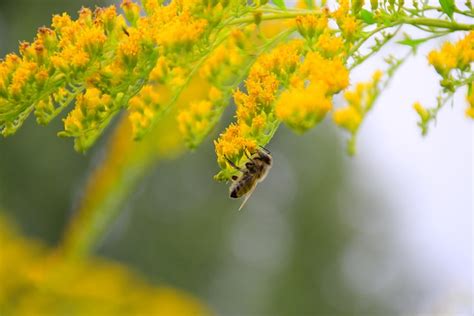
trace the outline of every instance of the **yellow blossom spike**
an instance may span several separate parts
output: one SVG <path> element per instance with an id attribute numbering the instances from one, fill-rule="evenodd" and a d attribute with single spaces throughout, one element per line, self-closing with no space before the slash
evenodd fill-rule
<path id="1" fill-rule="evenodd" d="M 333 116 L 333 120 L 336 125 L 348 131 L 351 135 L 350 139 L 348 141 L 348 153 L 352 155 L 354 154 L 356 149 L 355 146 L 356 136 L 359 129 L 360 125 L 367 114 L 371 109 L 379 93 L 381 80 L 383 73 L 379 69 L 373 73 L 371 81 L 358 83 L 355 86 L 352 90 L 345 91 L 344 97 L 348 104 L 347 106 L 335 110 Z"/>

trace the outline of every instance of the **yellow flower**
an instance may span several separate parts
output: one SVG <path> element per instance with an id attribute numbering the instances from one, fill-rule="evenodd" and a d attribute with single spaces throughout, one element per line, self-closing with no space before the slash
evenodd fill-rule
<path id="1" fill-rule="evenodd" d="M 338 26 L 341 31 L 344 38 L 350 41 L 356 38 L 356 36 L 358 33 L 361 25 L 357 19 L 354 15 L 349 14 L 349 0 L 339 0 L 339 6 L 337 10 L 332 13 L 332 17 L 336 20 Z"/>
<path id="2" fill-rule="evenodd" d="M 157 61 L 156 65 L 155 66 L 150 74 L 149 80 L 153 82 L 154 81 L 160 83 L 164 83 L 168 75 L 169 71 L 169 62 L 166 57 L 162 56 L 160 56 Z"/>
<path id="3" fill-rule="evenodd" d="M 316 46 L 323 56 L 331 58 L 332 57 L 333 57 L 342 51 L 344 47 L 344 43 L 342 38 L 340 37 L 335 36 L 329 31 L 325 32 L 319 36 Z"/>
<path id="4" fill-rule="evenodd" d="M 300 71 L 303 77 L 307 77 L 312 82 L 322 82 L 327 86 L 329 94 L 334 94 L 346 88 L 349 83 L 349 72 L 340 58 L 330 59 L 323 58 L 319 53 L 314 52 L 310 52 L 306 57 L 299 71 Z"/>
<path id="5" fill-rule="evenodd" d="M 182 49 L 186 50 L 190 48 L 191 44 L 199 40 L 208 26 L 207 20 L 194 17 L 190 11 L 190 7 L 185 6 L 180 8 L 180 6 L 177 1 L 172 1 L 169 5 L 158 7 L 155 12 L 154 11 L 148 19 L 140 20 L 139 27 L 145 27 L 149 29 L 156 43 L 162 46 L 169 51 Z M 156 32 L 157 29 L 161 31 Z"/>
<path id="6" fill-rule="evenodd" d="M 434 50 L 429 53 L 428 58 L 429 63 L 434 66 L 437 72 L 444 77 L 447 76 L 452 69 L 457 68 L 463 70 L 474 62 L 474 31 L 471 31 L 462 39 L 455 43 L 450 43 L 448 42 L 444 43 L 440 50 Z"/>
<path id="7" fill-rule="evenodd" d="M 292 88 L 282 93 L 275 106 L 275 109 L 277 117 L 293 129 L 299 132 L 303 132 L 311 128 L 325 117 L 326 113 L 332 108 L 331 100 L 326 97 L 327 92 L 327 88 L 324 84 L 318 83 L 312 83 L 306 88 Z"/>
<path id="8" fill-rule="evenodd" d="M 457 63 L 457 55 L 455 47 L 452 43 L 445 43 L 442 47 L 441 51 L 431 51 L 428 56 L 428 60 L 430 64 L 434 66 L 438 73 L 442 74 L 446 74 L 452 69 L 456 67 Z"/>
<path id="9" fill-rule="evenodd" d="M 344 97 L 348 103 L 348 105 L 342 108 L 335 110 L 333 116 L 333 120 L 336 125 L 348 131 L 352 135 L 348 143 L 348 149 L 350 154 L 355 153 L 355 137 L 362 121 L 370 110 L 374 103 L 379 92 L 379 84 L 383 74 L 379 69 L 373 73 L 371 81 L 358 83 L 354 89 L 345 91 Z"/>
<path id="10" fill-rule="evenodd" d="M 96 88 L 90 87 L 82 95 L 77 96 L 75 108 L 70 112 L 64 121 L 65 132 L 72 135 L 82 134 L 84 130 L 93 129 L 99 127 L 101 123 L 107 119 L 111 113 L 110 110 L 113 104 L 112 99 L 109 95 L 103 93 Z"/>
<path id="11" fill-rule="evenodd" d="M 181 134 L 183 135 L 189 147 L 193 148 L 197 146 L 203 137 L 205 137 L 213 126 L 212 122 L 214 118 L 215 110 L 212 103 L 207 100 L 202 100 L 197 102 L 192 102 L 189 108 L 183 110 L 179 113 L 177 118 Z"/>
<path id="12" fill-rule="evenodd" d="M 338 24 L 341 30 L 343 35 L 346 39 L 351 40 L 356 37 L 360 27 L 360 24 L 358 20 L 353 16 L 348 16 L 344 17 Z"/>
<path id="13" fill-rule="evenodd" d="M 238 159 L 242 157 L 243 153 L 246 149 L 251 152 L 255 151 L 257 145 L 255 141 L 247 138 L 242 135 L 241 127 L 235 124 L 231 124 L 219 137 L 219 138 L 215 143 L 215 147 L 218 159 L 218 163 L 223 167 L 227 167 L 227 163 L 226 158 L 231 159 Z"/>
<path id="14" fill-rule="evenodd" d="M 456 45 L 458 52 L 458 68 L 463 69 L 467 67 L 472 63 L 474 62 L 474 31 L 472 31 L 466 35 L 466 37 L 456 43 Z"/>
<path id="15" fill-rule="evenodd" d="M 316 36 L 317 36 L 325 30 L 327 29 L 328 25 L 328 19 L 327 15 L 323 14 L 317 15 L 305 15 L 296 17 L 296 24 L 301 35 L 306 38 L 311 39 Z"/>
<path id="16" fill-rule="evenodd" d="M 243 59 L 241 49 L 237 46 L 234 45 L 234 41 L 230 40 L 216 48 L 207 59 L 203 66 L 201 67 L 200 72 L 201 77 L 205 78 L 211 82 L 216 82 L 218 83 L 223 82 L 230 77 L 237 67 L 242 63 Z"/>
<path id="17" fill-rule="evenodd" d="M 209 91 L 208 97 L 211 102 L 216 102 L 220 100 L 223 96 L 222 92 L 217 88 L 213 86 L 212 86 Z"/>
<path id="18" fill-rule="evenodd" d="M 134 137 L 139 137 L 143 131 L 151 127 L 153 120 L 157 113 L 161 108 L 163 98 L 159 92 L 157 91 L 157 87 L 153 85 L 145 85 L 140 92 L 129 101 L 130 110 L 129 116 L 132 126 Z"/>
<path id="19" fill-rule="evenodd" d="M 140 6 L 132 1 L 130 0 L 123 0 L 121 4 L 121 7 L 124 11 L 126 17 L 130 24 L 135 25 L 140 16 Z"/>
<path id="20" fill-rule="evenodd" d="M 30 80 L 32 80 L 35 72 L 37 68 L 37 64 L 33 62 L 22 62 L 18 67 L 12 76 L 11 82 L 9 88 L 9 92 L 14 98 L 18 98 L 23 92 Z"/>
<path id="21" fill-rule="evenodd" d="M 339 109 L 334 112 L 333 119 L 336 125 L 346 129 L 351 133 L 355 133 L 360 125 L 362 118 L 361 114 L 357 110 L 357 109 L 351 106 L 349 106 Z"/>

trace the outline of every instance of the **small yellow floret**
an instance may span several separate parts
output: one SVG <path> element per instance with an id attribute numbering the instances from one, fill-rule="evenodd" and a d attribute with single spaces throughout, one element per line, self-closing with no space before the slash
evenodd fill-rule
<path id="1" fill-rule="evenodd" d="M 415 102 L 413 105 L 413 107 L 420 117 L 422 121 L 426 121 L 429 119 L 430 115 L 427 109 L 419 102 Z"/>
<path id="2" fill-rule="evenodd" d="M 327 87 L 320 83 L 312 83 L 306 88 L 300 88 L 290 89 L 283 92 L 275 106 L 275 109 L 277 117 L 298 132 L 303 132 L 311 128 L 325 117 L 326 113 L 332 108 L 332 102 L 326 97 Z"/>
<path id="3" fill-rule="evenodd" d="M 343 108 L 336 110 L 333 115 L 333 119 L 336 125 L 337 125 L 348 130 L 349 132 L 354 133 L 356 132 L 362 120 L 362 116 L 353 106 L 348 106 Z"/>
<path id="4" fill-rule="evenodd" d="M 343 39 L 332 34 L 328 31 L 321 34 L 321 35 L 318 39 L 316 46 L 321 53 L 325 56 L 330 57 L 332 57 L 336 55 L 340 52 L 341 52 L 344 46 L 344 44 Z"/>
<path id="5" fill-rule="evenodd" d="M 332 59 L 327 59 L 323 57 L 318 53 L 311 52 L 307 56 L 300 69 L 300 71 L 304 77 L 308 77 L 311 82 L 323 82 L 328 88 L 328 93 L 334 94 L 346 88 L 349 83 L 349 72 L 340 58 Z"/>

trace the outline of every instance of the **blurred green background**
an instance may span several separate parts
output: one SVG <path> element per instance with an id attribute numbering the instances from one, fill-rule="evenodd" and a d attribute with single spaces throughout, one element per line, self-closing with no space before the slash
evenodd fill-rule
<path id="1" fill-rule="evenodd" d="M 351 224 L 347 206 L 363 209 L 364 201 L 371 199 L 363 189 L 354 186 L 345 176 L 349 174 L 343 142 L 327 123 L 298 138 L 282 127 L 269 146 L 276 162 L 266 181 L 260 185 L 242 212 L 237 211 L 241 201 L 229 200 L 227 184 L 213 182 L 212 176 L 218 171 L 211 141 L 230 119 L 230 111 L 227 119 L 199 149 L 176 160 L 162 162 L 142 181 L 122 208 L 121 214 L 97 246 L 96 254 L 124 263 L 155 284 L 166 284 L 189 291 L 206 303 L 220 315 L 361 315 L 388 314 L 392 310 L 378 297 L 357 291 L 349 283 L 345 272 L 345 254 L 356 234 Z M 27 235 L 41 239 L 52 245 L 57 244 L 77 202 L 88 174 L 100 161 L 108 134 L 89 152 L 84 155 L 74 152 L 72 142 L 55 136 L 63 126 L 59 118 L 47 127 L 39 127 L 32 116 L 14 137 L 0 140 L 0 205 Z M 51 14 L 66 11 L 74 15 L 81 6 L 105 5 L 105 1 L 33 0 L 0 0 L 0 56 L 15 50 L 19 40 L 33 40 L 37 27 L 50 24 Z M 377 194 L 377 200 L 383 210 L 383 198 Z"/>

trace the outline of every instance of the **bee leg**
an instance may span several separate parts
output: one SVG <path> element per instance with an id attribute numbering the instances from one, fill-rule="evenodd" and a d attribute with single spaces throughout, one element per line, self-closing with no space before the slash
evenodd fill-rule
<path id="1" fill-rule="evenodd" d="M 254 163 L 254 161 L 252 157 L 250 156 L 249 155 L 247 151 L 248 150 L 244 150 L 244 153 L 247 158 L 253 163 Z"/>
<path id="2" fill-rule="evenodd" d="M 243 172 L 243 170 L 232 162 L 231 160 L 226 157 L 225 158 L 230 165 L 231 166 L 235 169 L 239 171 Z"/>

